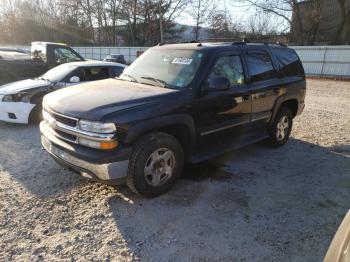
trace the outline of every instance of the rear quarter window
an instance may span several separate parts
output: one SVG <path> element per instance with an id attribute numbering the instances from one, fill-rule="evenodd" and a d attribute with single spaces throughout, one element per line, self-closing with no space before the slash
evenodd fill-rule
<path id="1" fill-rule="evenodd" d="M 305 75 L 303 67 L 301 62 L 298 56 L 294 50 L 287 48 L 274 48 L 273 51 L 275 55 L 278 64 L 280 77 L 300 76 L 304 76 Z"/>

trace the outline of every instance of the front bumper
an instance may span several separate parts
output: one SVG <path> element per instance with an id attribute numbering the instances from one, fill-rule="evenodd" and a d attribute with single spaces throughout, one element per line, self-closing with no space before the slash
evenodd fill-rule
<path id="1" fill-rule="evenodd" d="M 41 142 L 43 147 L 57 163 L 65 167 L 67 167 L 79 173 L 83 176 L 107 184 L 124 184 L 127 173 L 129 162 L 130 149 L 128 148 L 110 151 L 104 151 L 91 149 L 78 145 L 73 145 L 58 139 L 58 138 L 51 134 L 45 123 L 43 121 L 40 125 L 41 134 Z M 118 154 L 114 153 L 119 150 Z"/>
<path id="2" fill-rule="evenodd" d="M 21 102 L 2 102 L 3 96 L 4 95 L 0 95 L 0 121 L 10 122 L 11 123 L 15 123 L 28 124 L 29 120 L 29 117 L 31 112 L 36 105 L 34 104 L 27 103 Z M 10 118 L 9 114 L 14 114 L 15 118 L 16 119 Z"/>

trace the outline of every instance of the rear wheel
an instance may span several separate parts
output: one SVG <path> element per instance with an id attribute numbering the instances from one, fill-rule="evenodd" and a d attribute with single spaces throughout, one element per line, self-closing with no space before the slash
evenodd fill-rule
<path id="1" fill-rule="evenodd" d="M 292 128 L 293 123 L 293 119 L 291 110 L 287 107 L 281 107 L 274 120 L 271 124 L 269 128 L 269 134 L 270 138 L 269 141 L 272 146 L 274 146 L 278 147 L 283 145 L 288 141 Z"/>
<path id="2" fill-rule="evenodd" d="M 140 139 L 135 145 L 129 164 L 127 179 L 127 184 L 131 190 L 146 197 L 156 197 L 170 190 L 174 185 L 177 179 L 180 175 L 182 171 L 184 159 L 184 154 L 181 146 L 176 138 L 165 133 L 152 133 Z"/>

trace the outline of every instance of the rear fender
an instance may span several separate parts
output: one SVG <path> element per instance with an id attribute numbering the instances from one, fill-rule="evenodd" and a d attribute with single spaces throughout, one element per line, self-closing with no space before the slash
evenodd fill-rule
<path id="1" fill-rule="evenodd" d="M 290 95 L 286 94 L 281 96 L 280 95 L 276 101 L 273 108 L 272 113 L 270 120 L 270 123 L 273 123 L 278 112 L 282 104 L 287 101 L 292 100 L 296 100 L 298 104 L 297 107 L 297 112 L 300 104 L 298 98 L 293 95 Z"/>

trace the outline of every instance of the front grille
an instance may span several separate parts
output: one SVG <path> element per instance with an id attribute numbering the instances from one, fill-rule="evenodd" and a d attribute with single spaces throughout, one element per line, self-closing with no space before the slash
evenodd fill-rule
<path id="1" fill-rule="evenodd" d="M 66 132 L 64 127 L 65 125 L 67 129 L 77 127 L 78 123 L 78 119 L 67 116 L 62 115 L 58 113 L 53 112 L 44 108 L 44 112 L 43 113 L 44 119 L 48 124 L 57 136 L 62 139 L 70 142 L 77 143 L 77 136 L 68 131 Z"/>
<path id="2" fill-rule="evenodd" d="M 78 121 L 79 120 L 68 117 L 52 112 L 50 112 L 51 116 L 58 122 L 59 122 L 68 126 L 75 127 L 77 126 L 78 122 Z"/>
<path id="3" fill-rule="evenodd" d="M 55 132 L 62 138 L 66 140 L 68 140 L 72 142 L 76 142 L 77 140 L 77 136 L 63 132 L 64 131 L 58 130 L 56 128 Z"/>

